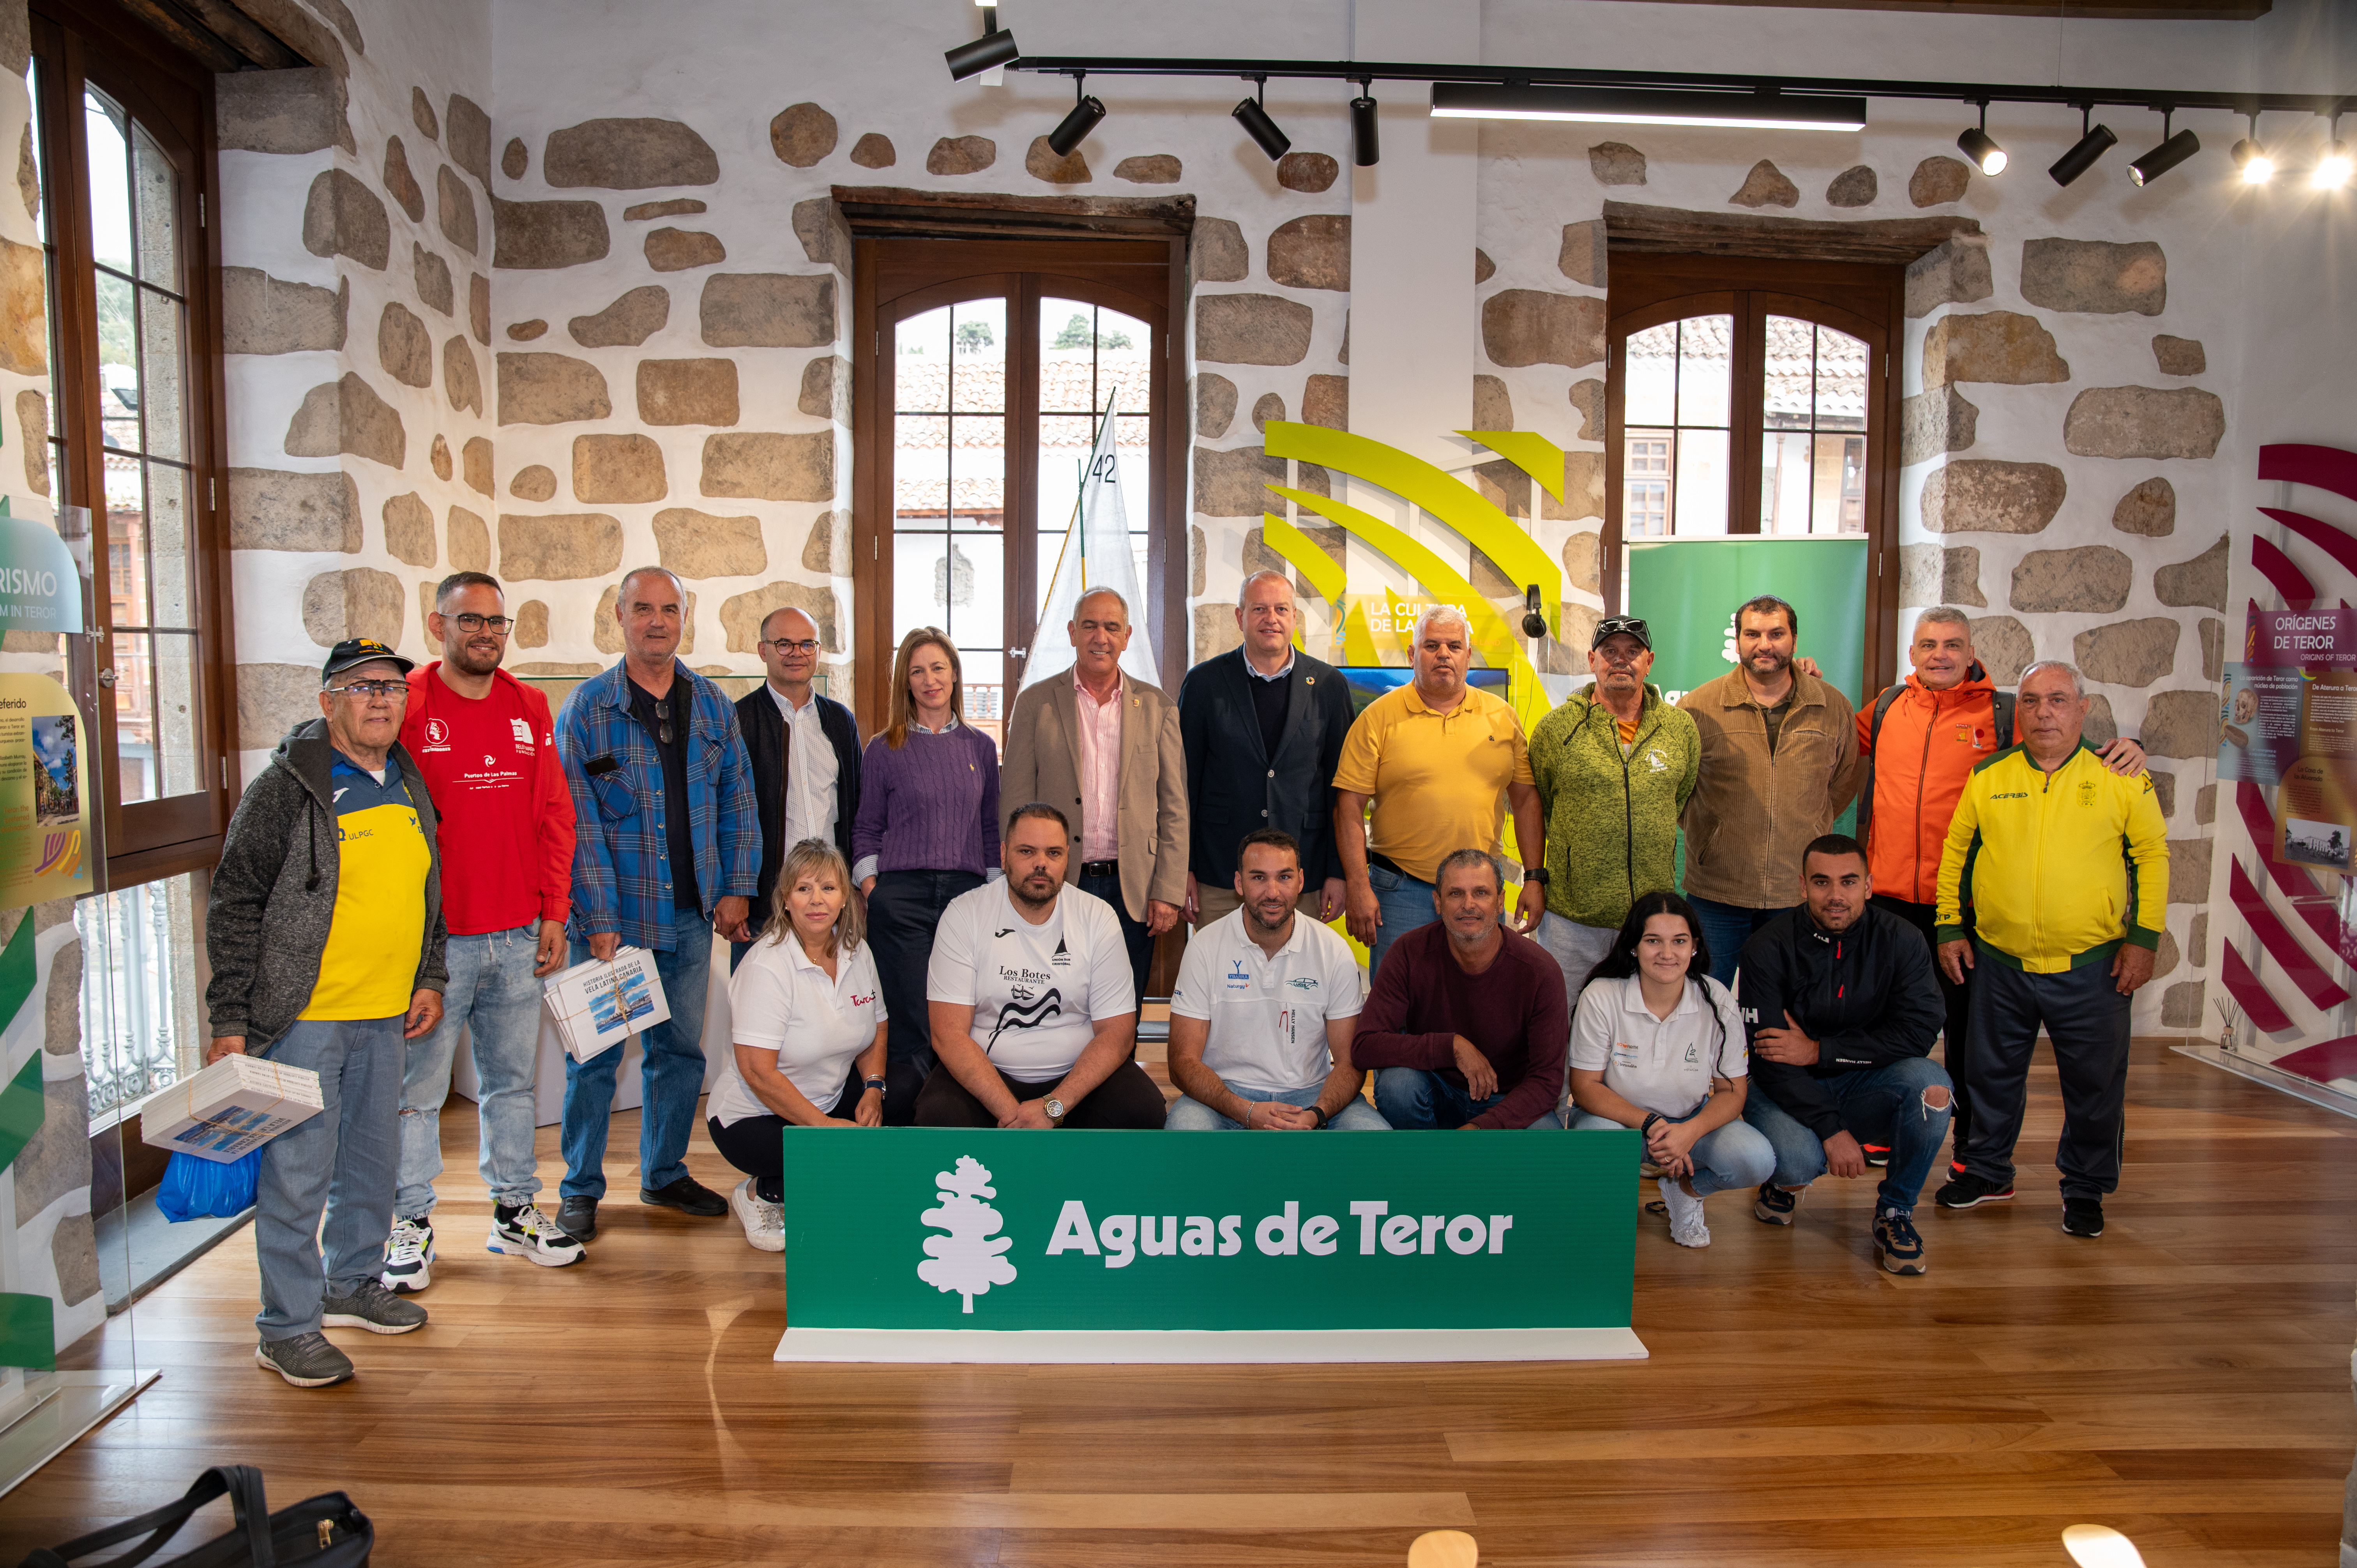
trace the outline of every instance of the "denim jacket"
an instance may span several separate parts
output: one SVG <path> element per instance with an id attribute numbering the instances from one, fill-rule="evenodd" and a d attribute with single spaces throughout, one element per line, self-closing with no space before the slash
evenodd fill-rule
<path id="1" fill-rule="evenodd" d="M 663 775 L 656 740 L 630 711 L 630 688 L 623 663 L 576 687 L 556 722 L 556 746 L 576 815 L 572 931 L 577 939 L 615 931 L 624 943 L 653 950 L 672 947 L 675 916 L 663 816 Z M 749 761 L 730 702 L 715 683 L 675 662 L 673 692 L 688 693 L 687 791 L 696 882 L 707 918 L 720 897 L 755 895 L 761 847 Z M 592 776 L 589 768 L 608 758 L 618 766 Z"/>

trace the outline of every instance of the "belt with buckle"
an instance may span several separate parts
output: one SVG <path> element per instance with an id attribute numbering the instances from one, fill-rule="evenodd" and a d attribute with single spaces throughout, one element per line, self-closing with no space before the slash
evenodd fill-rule
<path id="1" fill-rule="evenodd" d="M 1118 860 L 1099 860 L 1082 863 L 1080 873 L 1084 876 L 1119 876 L 1120 867 Z"/>

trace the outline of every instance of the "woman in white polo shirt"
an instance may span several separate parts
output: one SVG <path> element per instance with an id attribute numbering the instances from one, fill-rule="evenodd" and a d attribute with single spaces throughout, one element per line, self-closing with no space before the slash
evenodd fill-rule
<path id="1" fill-rule="evenodd" d="M 782 1130 L 788 1127 L 875 1127 L 881 1122 L 888 1027 L 875 961 L 846 863 L 832 842 L 808 838 L 792 846 L 782 862 L 766 937 L 750 949 L 729 981 L 733 1047 L 708 1099 L 708 1131 L 719 1153 L 748 1176 L 733 1191 L 731 1202 L 752 1247 L 782 1251 Z"/>
<path id="2" fill-rule="evenodd" d="M 1644 1134 L 1647 1155 L 1663 1172 L 1659 1184 L 1674 1242 L 1696 1249 L 1710 1244 L 1702 1200 L 1714 1191 L 1760 1186 L 1775 1167 L 1773 1148 L 1740 1116 L 1748 1084 L 1747 1037 L 1729 991 L 1709 974 L 1710 961 L 1699 921 L 1688 902 L 1674 893 L 1654 892 L 1637 898 L 1609 951 L 1591 971 L 1577 999 L 1568 1050 L 1574 1130 L 1635 1128 Z"/>

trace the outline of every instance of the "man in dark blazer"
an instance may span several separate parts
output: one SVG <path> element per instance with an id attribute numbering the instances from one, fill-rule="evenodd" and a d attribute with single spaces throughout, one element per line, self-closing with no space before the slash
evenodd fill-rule
<path id="1" fill-rule="evenodd" d="M 854 715 L 846 706 L 814 693 L 813 682 L 819 653 L 817 626 L 805 611 L 786 606 L 764 618 L 757 648 L 768 675 L 763 685 L 736 703 L 737 723 L 749 756 L 761 840 L 758 889 L 747 922 L 756 939 L 765 930 L 783 856 L 794 842 L 815 837 L 834 843 L 849 864 L 852 825 L 859 805 L 860 745 Z M 732 965 L 741 958 L 750 942 L 732 943 Z"/>
<path id="2" fill-rule="evenodd" d="M 1345 883 L 1332 832 L 1332 780 L 1353 714 L 1345 682 L 1337 670 L 1297 649 L 1292 642 L 1297 615 L 1293 585 L 1285 573 L 1264 569 L 1246 577 L 1236 613 L 1243 644 L 1195 667 L 1183 681 L 1178 703 L 1193 827 L 1184 912 L 1198 930 L 1239 908 L 1234 887 L 1238 843 L 1246 833 L 1266 827 L 1288 832 L 1299 842 L 1304 888 L 1297 908 L 1314 918 L 1329 921 L 1342 911 Z"/>

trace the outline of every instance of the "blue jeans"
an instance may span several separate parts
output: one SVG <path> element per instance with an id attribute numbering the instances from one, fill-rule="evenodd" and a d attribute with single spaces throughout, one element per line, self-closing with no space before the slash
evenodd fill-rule
<path id="1" fill-rule="evenodd" d="M 1109 903 L 1117 917 L 1133 975 L 1135 993 L 1141 1004 L 1145 998 L 1154 941 L 1145 923 L 1132 918 L 1126 910 L 1119 876 L 1082 875 L 1074 883 L 1079 888 Z"/>
<path id="2" fill-rule="evenodd" d="M 535 1089 L 543 985 L 535 976 L 539 920 L 492 933 L 450 936 L 446 949 L 448 975 L 443 1019 L 431 1034 L 407 1043 L 400 1116 L 400 1164 L 393 1211 L 400 1217 L 423 1219 L 437 1203 L 432 1183 L 444 1168 L 438 1139 L 438 1112 L 448 1096 L 458 1036 L 467 1032 L 480 1086 L 479 1167 L 496 1204 L 512 1207 L 532 1203 L 541 1188 L 534 1160 Z"/>
<path id="3" fill-rule="evenodd" d="M 1375 1108 L 1390 1127 L 1399 1130 L 1455 1130 L 1486 1112 L 1503 1099 L 1504 1090 L 1476 1101 L 1463 1090 L 1435 1073 L 1412 1068 L 1385 1068 L 1376 1070 Z M 1564 1125 L 1559 1114 L 1551 1110 L 1526 1125 L 1528 1130 L 1560 1130 Z"/>
<path id="4" fill-rule="evenodd" d="M 1371 983 L 1393 941 L 1402 935 L 1436 921 L 1438 918 L 1435 899 L 1435 884 L 1371 863 L 1368 871 L 1371 886 L 1376 897 L 1382 921 L 1370 951 L 1369 972 Z"/>
<path id="5" fill-rule="evenodd" d="M 1783 908 L 1756 909 L 1688 895 L 1688 899 L 1701 922 L 1711 961 L 1709 972 L 1724 985 L 1732 987 L 1742 950 L 1751 935 L 1784 912 Z"/>
<path id="6" fill-rule="evenodd" d="M 653 955 L 672 1016 L 641 1034 L 643 1101 L 640 1148 L 640 1187 L 656 1191 L 688 1174 L 683 1160 L 702 1087 L 705 1060 L 701 1046 L 713 940 L 710 920 L 696 908 L 675 912 L 672 946 Z M 602 1168 L 611 1107 L 626 1044 L 608 1048 L 585 1062 L 567 1055 L 561 1143 L 568 1171 L 559 1189 L 564 1197 L 602 1198 L 607 1186 Z M 570 948 L 574 963 L 588 961 L 588 945 L 576 939 Z"/>
<path id="7" fill-rule="evenodd" d="M 1689 1151 L 1694 1169 L 1687 1182 L 1700 1198 L 1723 1190 L 1755 1187 L 1766 1181 L 1776 1167 L 1776 1154 L 1765 1136 L 1739 1117 L 1700 1137 Z M 1622 1130 L 1624 1124 L 1602 1116 L 1573 1109 L 1571 1124 L 1575 1130 Z M 1701 1112 L 1699 1107 L 1687 1117 L 1673 1119 L 1682 1122 Z"/>
<path id="8" fill-rule="evenodd" d="M 1860 1142 L 1887 1145 L 1891 1155 L 1877 1196 L 1881 1208 L 1910 1212 L 1947 1135 L 1953 1098 L 1952 1082 L 1942 1066 L 1925 1056 L 1816 1079 L 1817 1086 L 1835 1103 L 1845 1129 Z M 1823 1140 L 1770 1098 L 1755 1080 L 1745 1102 L 1744 1119 L 1766 1136 L 1777 1155 L 1773 1181 L 1781 1187 L 1805 1187 L 1827 1171 Z M 1948 1090 L 1949 1104 L 1935 1108 L 1923 1103 L 1923 1096 L 1934 1087 Z"/>
<path id="9" fill-rule="evenodd" d="M 1165 1130 L 1184 1131 L 1243 1130 L 1241 1123 L 1183 1094 L 1170 1104 L 1166 1113 Z M 1361 1131 L 1390 1130 L 1390 1124 L 1361 1098 L 1354 1098 L 1329 1120 L 1327 1130 Z M 1302 1090 L 1273 1093 L 1243 1090 L 1222 1079 L 1222 1087 L 1252 1102 L 1274 1101 L 1301 1108 L 1316 1104 L 1323 1090 L 1323 1083 Z"/>
<path id="10" fill-rule="evenodd" d="M 318 1073 L 323 1109 L 262 1146 L 253 1224 L 262 1299 L 255 1324 L 264 1340 L 288 1339 L 320 1328 L 325 1295 L 347 1296 L 380 1273 L 383 1243 L 393 1220 L 404 1058 L 403 1017 L 361 1021 L 298 1021 L 264 1054 L 271 1060 Z"/>

